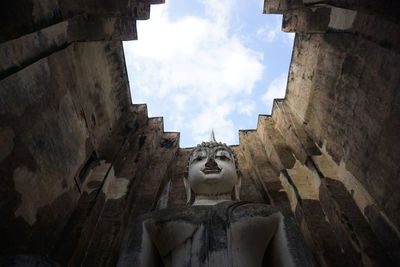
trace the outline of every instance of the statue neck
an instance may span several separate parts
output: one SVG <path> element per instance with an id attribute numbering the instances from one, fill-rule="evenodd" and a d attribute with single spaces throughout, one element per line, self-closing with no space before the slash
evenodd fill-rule
<path id="1" fill-rule="evenodd" d="M 201 205 L 215 205 L 222 202 L 227 201 L 232 201 L 232 199 L 231 194 L 220 194 L 216 195 L 197 195 L 195 196 L 195 200 L 192 206 Z"/>

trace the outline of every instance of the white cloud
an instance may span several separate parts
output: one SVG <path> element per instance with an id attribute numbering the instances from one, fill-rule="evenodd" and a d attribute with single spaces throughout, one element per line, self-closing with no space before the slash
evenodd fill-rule
<path id="1" fill-rule="evenodd" d="M 287 82 L 287 78 L 286 74 L 281 74 L 280 76 L 272 80 L 268 87 L 268 88 L 264 94 L 263 93 L 262 100 L 264 101 L 266 105 L 270 105 L 273 100 L 277 98 L 284 98 L 285 96 Z"/>
<path id="2" fill-rule="evenodd" d="M 269 43 L 273 42 L 278 32 L 276 29 L 272 28 L 268 25 L 267 25 L 263 27 L 258 29 L 257 32 L 257 36 L 262 40 L 268 43 Z"/>
<path id="3" fill-rule="evenodd" d="M 191 122 L 189 126 L 196 142 L 199 143 L 204 140 L 208 140 L 208 137 L 210 134 L 212 128 L 216 134 L 217 141 L 228 142 L 230 143 L 233 142 L 235 135 L 234 123 L 226 117 L 233 111 L 234 105 L 228 102 L 226 102 L 211 108 L 206 108 L 194 118 Z"/>
<path id="4" fill-rule="evenodd" d="M 278 20 L 277 22 L 271 25 L 272 24 L 266 24 L 262 27 L 258 29 L 256 33 L 259 39 L 265 42 L 269 43 L 273 42 L 281 31 L 281 25 Z"/>
<path id="5" fill-rule="evenodd" d="M 184 126 L 184 116 L 183 116 L 179 114 L 169 114 L 170 118 L 173 124 L 170 131 L 173 131 L 179 132 Z M 165 131 L 169 131 L 168 129 L 165 129 Z"/>
<path id="6" fill-rule="evenodd" d="M 229 26 L 225 24 L 229 23 L 230 17 L 232 13 L 233 8 L 235 4 L 235 0 L 199 0 L 199 2 L 203 4 L 205 8 L 206 14 L 217 23 L 219 24 L 223 24 L 226 26 Z"/>
<path id="7" fill-rule="evenodd" d="M 248 115 L 248 116 L 252 115 L 255 110 L 256 104 L 254 101 L 239 101 L 236 106 L 237 106 L 238 112 L 242 114 Z"/>
<path id="8" fill-rule="evenodd" d="M 188 98 L 186 95 L 182 94 L 177 94 L 173 96 L 172 97 L 172 98 L 175 104 L 174 108 L 178 111 L 183 111 L 185 109 Z"/>
<path id="9" fill-rule="evenodd" d="M 292 33 L 282 32 L 282 17 L 280 16 L 276 16 L 276 19 L 274 23 L 270 24 L 265 24 L 264 26 L 257 29 L 256 33 L 259 39 L 260 40 L 267 43 L 271 43 L 278 40 L 282 41 L 284 43 L 289 44 L 289 45 L 293 43 L 294 35 L 296 34 Z"/>
<path id="10" fill-rule="evenodd" d="M 236 103 L 250 96 L 256 81 L 261 78 L 264 68 L 261 62 L 264 55 L 246 47 L 238 37 L 229 33 L 229 17 L 230 11 L 235 1 L 231 0 L 200 0 L 205 6 L 208 16 L 204 18 L 188 16 L 178 20 L 171 21 L 168 16 L 168 10 L 164 5 L 152 7 L 151 20 L 139 22 L 138 31 L 139 41 L 125 42 L 124 46 L 132 93 L 133 102 L 137 103 L 136 99 L 150 98 L 159 102 L 153 106 L 149 106 L 149 110 L 153 108 L 158 110 L 162 107 L 168 107 L 160 115 L 173 120 L 173 129 L 182 131 L 182 135 L 191 134 L 198 140 L 208 136 L 211 128 L 215 129 L 217 140 L 229 143 L 234 143 L 236 133 L 233 122 L 228 117 L 238 110 L 242 113 L 247 114 L 253 109 L 245 102 L 237 107 Z"/>

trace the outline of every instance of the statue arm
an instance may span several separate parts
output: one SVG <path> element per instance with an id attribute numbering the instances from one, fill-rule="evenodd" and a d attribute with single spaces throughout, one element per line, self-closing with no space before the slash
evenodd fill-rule
<path id="1" fill-rule="evenodd" d="M 264 257 L 263 266 L 295 267 L 315 267 L 312 255 L 304 241 L 300 230 L 297 225 L 293 216 L 288 212 L 283 212 L 283 214 L 279 212 L 280 219 L 274 236 L 268 246 L 266 253 Z"/>
<path id="2" fill-rule="evenodd" d="M 135 221 L 134 225 L 130 229 L 129 236 L 127 246 L 123 251 L 119 259 L 117 266 L 120 267 L 156 267 L 163 266 L 161 258 L 148 230 L 147 224 L 149 223 L 148 217 L 147 215 L 143 215 L 138 217 Z"/>
<path id="3" fill-rule="evenodd" d="M 148 228 L 145 226 L 147 226 L 145 221 L 142 226 L 143 228 L 142 240 L 141 245 L 141 252 L 139 256 L 140 261 L 140 265 L 138 266 L 149 267 L 156 267 L 163 266 L 161 258 L 158 251 L 151 238 L 151 235 Z"/>

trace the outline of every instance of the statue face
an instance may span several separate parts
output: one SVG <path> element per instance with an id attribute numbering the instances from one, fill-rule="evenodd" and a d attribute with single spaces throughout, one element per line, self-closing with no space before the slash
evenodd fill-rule
<path id="1" fill-rule="evenodd" d="M 234 157 L 229 150 L 228 150 L 223 146 L 217 146 L 215 147 L 198 147 L 193 153 L 189 161 L 188 181 L 193 192 L 198 195 L 205 195 L 228 194 L 232 192 L 238 179 Z"/>

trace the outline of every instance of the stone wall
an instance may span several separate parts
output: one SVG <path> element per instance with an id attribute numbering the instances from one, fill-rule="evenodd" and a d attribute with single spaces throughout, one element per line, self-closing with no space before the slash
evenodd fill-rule
<path id="1" fill-rule="evenodd" d="M 124 144 L 128 141 L 128 133 L 135 133 L 143 128 L 150 129 L 145 106 L 131 106 L 130 94 L 121 40 L 136 39 L 135 20 L 149 18 L 150 5 L 161 1 L 46 1 L 22 0 L 1 3 L 0 12 L 1 29 L 0 34 L 0 186 L 1 193 L 0 210 L 0 255 L 27 253 L 41 255 L 50 255 L 58 250 L 65 229 L 74 230 L 72 236 L 78 236 L 79 229 L 84 229 L 84 224 L 76 213 L 82 212 L 86 201 L 94 213 L 103 211 L 101 199 L 117 199 L 122 196 L 112 188 L 126 188 L 125 176 L 119 177 L 117 169 L 113 165 Z M 96 223 L 96 215 L 89 218 Z M 96 200 L 94 205 L 90 200 L 93 196 Z M 78 220 L 75 226 L 71 226 L 73 220 Z M 101 190 L 112 193 L 105 194 Z"/>
<path id="2" fill-rule="evenodd" d="M 252 138 L 247 138 L 248 132 L 241 132 L 240 146 L 241 150 L 249 150 L 253 146 L 259 148 L 263 147 L 266 154 L 265 159 L 278 171 L 281 183 L 288 195 L 291 207 L 318 262 L 323 266 L 394 266 L 400 259 L 400 227 L 398 214 L 400 205 L 399 163 L 400 157 L 399 128 L 400 124 L 399 93 L 400 78 L 397 74 L 400 67 L 400 57 L 398 48 L 399 28 L 398 17 L 393 16 L 393 8 L 399 11 L 399 5 L 385 1 L 379 6 L 356 5 L 350 1 L 317 1 L 278 1 L 265 1 L 265 12 L 283 14 L 283 30 L 297 32 L 295 40 L 285 100 L 275 100 L 272 116 L 260 116 L 257 129 L 251 132 Z M 258 153 L 253 152 L 246 161 L 259 166 Z"/>
<path id="3" fill-rule="evenodd" d="M 179 148 L 179 133 L 164 132 L 162 118 L 148 118 L 146 105 L 131 105 L 121 40 L 136 39 L 135 20 L 149 18 L 150 5 L 162 2 L 153 0 L 83 1 L 51 1 L 20 0 L 1 4 L 0 20 L 4 26 L 0 31 L 0 186 L 1 193 L 0 210 L 0 255 L 31 254 L 50 258 L 66 266 L 114 266 L 127 241 L 129 230 L 139 215 L 153 210 L 187 205 L 182 180 L 191 148 Z M 400 150 L 399 42 L 399 5 L 394 1 L 302 1 L 268 0 L 265 4 L 264 12 L 283 14 L 283 31 L 296 31 L 296 35 L 285 100 L 275 100 L 272 116 L 260 115 L 257 129 L 240 131 L 240 145 L 231 147 L 236 153 L 242 178 L 241 200 L 261 202 L 292 210 L 320 266 L 395 266 L 400 259 L 400 223 L 398 215 L 400 203 L 399 174 Z"/>

